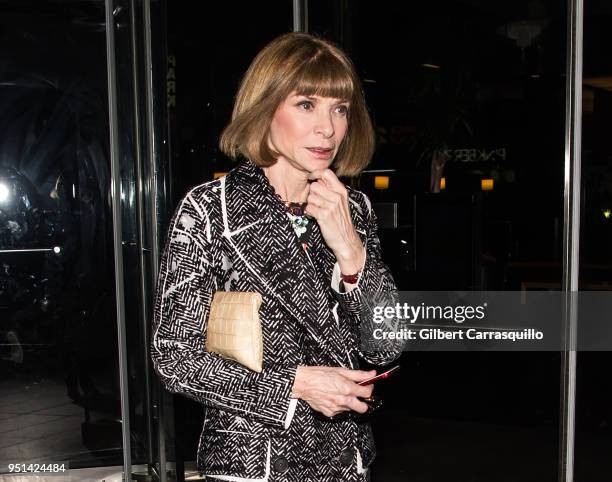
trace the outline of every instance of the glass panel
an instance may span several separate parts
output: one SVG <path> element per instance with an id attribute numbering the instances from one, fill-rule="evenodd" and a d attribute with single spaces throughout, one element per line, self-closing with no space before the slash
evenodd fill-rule
<path id="1" fill-rule="evenodd" d="M 218 139 L 221 131 L 230 121 L 234 98 L 241 78 L 256 53 L 273 38 L 292 29 L 292 0 L 274 0 L 266 3 L 265 14 L 259 2 L 167 2 L 168 26 L 168 64 L 167 85 L 170 132 L 172 196 L 175 200 L 168 207 L 171 214 L 177 202 L 189 187 L 213 179 L 214 173 L 229 171 L 234 165 L 218 150 Z M 191 400 L 181 396 L 174 396 L 174 407 L 176 439 L 168 439 L 168 460 L 175 460 L 175 449 L 178 457 L 191 462 L 188 469 L 195 463 L 197 444 L 203 421 L 201 406 Z"/>
<path id="2" fill-rule="evenodd" d="M 584 4 L 584 45 L 582 127 L 582 185 L 581 208 L 580 269 L 579 285 L 581 291 L 602 290 L 609 291 L 612 284 L 612 161 L 607 145 L 612 117 L 612 60 L 610 56 L 612 41 L 609 23 L 612 18 L 612 6 L 607 2 L 587 0 Z M 605 370 L 612 361 L 612 353 L 608 352 L 579 352 L 577 362 L 577 382 L 575 467 L 576 481 L 601 481 L 609 479 L 612 468 L 612 463 L 608 455 L 612 449 L 612 381 Z"/>
<path id="3" fill-rule="evenodd" d="M 173 161 L 174 198 L 178 200 L 188 187 L 213 178 L 213 173 L 226 171 L 233 166 L 218 149 L 219 134 L 230 119 L 235 95 L 241 78 L 253 58 L 262 47 L 276 36 L 292 30 L 292 2 L 288 0 L 275 0 L 267 3 L 265 15 L 257 2 L 192 3 L 189 7 L 179 2 L 168 2 L 168 20 L 169 54 L 176 63 L 175 105 L 170 104 L 171 142 Z"/>
<path id="4" fill-rule="evenodd" d="M 9 1 L 0 3 L 0 28 L 4 47 L 0 62 L 0 372 L 2 398 L 0 402 L 0 466 L 20 462 L 67 461 L 73 467 L 122 464 L 120 394 L 118 386 L 116 311 L 110 194 L 110 178 L 104 1 L 23 2 Z"/>
<path id="5" fill-rule="evenodd" d="M 562 276 L 563 180 L 564 154 L 566 15 L 564 2 L 537 0 L 507 2 L 440 0 L 429 2 L 357 1 L 353 2 L 310 0 L 310 30 L 340 41 L 350 52 L 361 75 L 378 134 L 378 147 L 372 163 L 356 184 L 372 198 L 381 226 L 381 242 L 400 289 L 480 290 L 560 289 Z M 505 480 L 556 480 L 560 361 L 558 353 L 420 353 L 404 353 L 402 375 L 379 388 L 390 402 L 373 424 L 379 455 L 372 472 L 372 480 L 468 479 L 472 481 Z"/>

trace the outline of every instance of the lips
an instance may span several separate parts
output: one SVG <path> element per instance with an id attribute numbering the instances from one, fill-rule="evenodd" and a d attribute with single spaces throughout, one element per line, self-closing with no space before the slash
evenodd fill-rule
<path id="1" fill-rule="evenodd" d="M 327 159 L 331 156 L 333 152 L 333 148 L 323 148 L 313 147 L 311 148 L 307 148 L 311 153 L 315 155 L 315 157 L 322 159 Z"/>

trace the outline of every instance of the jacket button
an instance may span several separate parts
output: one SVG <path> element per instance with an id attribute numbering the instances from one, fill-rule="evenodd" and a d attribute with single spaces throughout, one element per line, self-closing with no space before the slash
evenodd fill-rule
<path id="1" fill-rule="evenodd" d="M 289 467 L 289 465 L 288 461 L 285 457 L 281 456 L 274 460 L 273 465 L 274 470 L 279 473 L 283 473 L 287 471 Z"/>
<path id="2" fill-rule="evenodd" d="M 348 448 L 346 448 L 340 453 L 339 460 L 341 464 L 345 466 L 349 466 L 352 465 L 353 460 L 353 456 L 354 454 L 352 449 Z"/>

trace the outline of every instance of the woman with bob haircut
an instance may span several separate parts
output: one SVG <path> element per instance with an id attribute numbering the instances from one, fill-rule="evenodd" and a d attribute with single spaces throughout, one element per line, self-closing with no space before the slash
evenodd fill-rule
<path id="1" fill-rule="evenodd" d="M 155 368 L 167 390 L 187 396 L 204 404 L 205 418 L 198 449 L 198 470 L 210 480 L 253 481 L 369 481 L 369 468 L 375 454 L 370 424 L 361 415 L 369 410 L 364 400 L 372 395 L 372 387 L 357 384 L 377 373 L 358 369 L 361 358 L 374 365 L 385 365 L 399 356 L 400 350 L 362 351 L 359 318 L 364 293 L 396 291 L 388 266 L 382 262 L 375 215 L 365 194 L 343 184 L 337 176 L 357 176 L 370 161 L 376 140 L 356 72 L 347 55 L 329 41 L 304 33 L 287 33 L 275 39 L 261 50 L 245 73 L 236 98 L 231 121 L 222 134 L 219 146 L 229 157 L 243 161 L 223 177 L 194 187 L 183 197 L 171 220 L 161 264 L 156 296 L 151 354 Z M 263 335 L 263 369 L 260 374 L 205 349 L 208 315 L 213 294 L 217 291 L 259 292 L 263 299 L 259 312 Z"/>

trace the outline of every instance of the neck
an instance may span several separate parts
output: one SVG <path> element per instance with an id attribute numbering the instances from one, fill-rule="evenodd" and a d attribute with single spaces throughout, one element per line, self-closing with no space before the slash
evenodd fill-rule
<path id="1" fill-rule="evenodd" d="M 306 202 L 309 191 L 308 172 L 299 170 L 290 165 L 288 162 L 281 157 L 277 160 L 275 164 L 271 166 L 262 168 L 267 178 L 277 194 L 285 201 L 300 202 Z"/>

